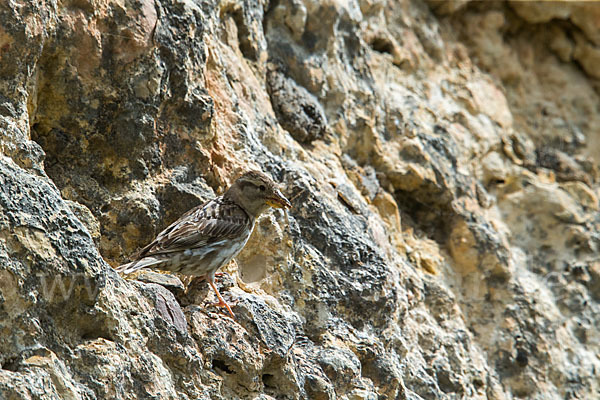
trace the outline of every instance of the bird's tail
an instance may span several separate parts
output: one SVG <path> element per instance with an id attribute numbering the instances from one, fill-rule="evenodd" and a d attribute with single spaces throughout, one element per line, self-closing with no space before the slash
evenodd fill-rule
<path id="1" fill-rule="evenodd" d="M 121 265 L 116 268 L 117 271 L 124 274 L 129 274 L 139 270 L 140 269 L 147 267 L 155 266 L 156 264 L 160 264 L 163 260 L 153 257 L 145 257 L 135 261 Z"/>

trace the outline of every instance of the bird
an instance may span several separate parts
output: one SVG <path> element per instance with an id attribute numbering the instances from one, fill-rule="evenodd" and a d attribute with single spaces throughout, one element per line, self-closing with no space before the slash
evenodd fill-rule
<path id="1" fill-rule="evenodd" d="M 194 276 L 204 276 L 220 301 L 215 305 L 226 308 L 233 320 L 235 317 L 230 307 L 224 300 L 215 285 L 215 274 L 218 269 L 230 262 L 245 246 L 254 228 L 256 219 L 270 207 L 288 209 L 292 206 L 271 178 L 259 171 L 253 170 L 242 174 L 222 195 L 191 209 L 157 235 L 155 239 L 141 250 L 133 260 L 116 268 L 118 272 L 129 274 L 143 268 L 148 268 Z"/>

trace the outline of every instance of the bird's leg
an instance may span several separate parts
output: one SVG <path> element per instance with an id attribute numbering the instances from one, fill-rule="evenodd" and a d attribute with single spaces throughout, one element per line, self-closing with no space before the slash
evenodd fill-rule
<path id="1" fill-rule="evenodd" d="M 187 275 L 181 278 L 181 279 L 184 284 L 186 286 L 190 284 L 196 278 L 200 279 L 200 283 L 201 282 L 208 279 L 206 275 L 194 276 Z M 213 275 L 216 277 L 220 277 L 224 275 L 224 273 L 222 272 L 217 272 Z"/>
<path id="2" fill-rule="evenodd" d="M 187 294 L 190 288 L 192 283 L 195 278 L 199 278 L 201 280 L 199 281 L 207 280 L 208 282 L 208 277 L 205 275 L 201 276 L 197 276 L 185 275 L 184 276 L 180 276 L 180 278 L 183 284 L 184 288 L 184 294 Z M 213 275 L 216 277 L 220 277 L 224 275 L 224 273 L 220 272 L 218 272 Z"/>
<path id="3" fill-rule="evenodd" d="M 232 318 L 235 320 L 235 317 L 231 309 L 227 303 L 225 302 L 214 283 L 214 278 L 210 279 L 209 278 L 209 283 L 211 287 L 212 287 L 216 294 L 218 299 L 219 299 L 219 303 L 215 303 L 214 306 L 221 307 L 225 307 L 228 311 Z"/>

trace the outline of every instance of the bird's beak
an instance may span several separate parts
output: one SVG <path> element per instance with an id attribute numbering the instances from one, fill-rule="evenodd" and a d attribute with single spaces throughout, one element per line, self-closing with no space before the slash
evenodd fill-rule
<path id="1" fill-rule="evenodd" d="M 266 200 L 266 203 L 270 206 L 276 208 L 281 208 L 288 209 L 292 207 L 291 203 L 290 203 L 284 195 L 278 190 L 276 190 L 274 194 L 274 196 L 270 197 Z"/>

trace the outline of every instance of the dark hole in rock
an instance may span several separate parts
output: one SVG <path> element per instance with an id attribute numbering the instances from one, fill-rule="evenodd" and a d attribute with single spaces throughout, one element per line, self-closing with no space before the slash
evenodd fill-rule
<path id="1" fill-rule="evenodd" d="M 452 379 L 452 372 L 447 370 L 437 371 L 438 384 L 441 390 L 446 393 L 462 393 L 463 391 L 460 385 Z"/>
<path id="2" fill-rule="evenodd" d="M 87 341 L 92 341 L 100 338 L 113 342 L 115 341 L 108 333 L 103 331 L 97 330 L 91 330 L 87 331 L 84 331 L 81 336 L 82 340 Z"/>
<path id="3" fill-rule="evenodd" d="M 223 371 L 229 374 L 234 373 L 234 372 L 224 361 L 216 359 L 215 359 L 213 360 L 212 361 L 212 366 L 214 369 L 218 369 Z"/>
<path id="4" fill-rule="evenodd" d="M 446 202 L 442 192 L 431 186 L 427 186 L 414 192 L 408 192 L 400 190 L 395 192 L 395 198 L 399 207 L 403 223 L 426 235 L 429 238 L 441 244 L 445 244 L 451 229 L 449 222 L 454 214 L 450 203 Z"/>
<path id="5" fill-rule="evenodd" d="M 244 57 L 250 60 L 257 61 L 257 53 L 253 43 L 253 39 L 249 30 L 244 20 L 243 9 L 237 9 L 230 12 L 230 14 L 234 21 L 236 25 L 237 29 L 237 33 L 239 48 Z"/>
<path id="6" fill-rule="evenodd" d="M 262 380 L 265 387 L 265 388 L 272 389 L 277 389 L 278 386 L 276 382 L 275 381 L 275 377 L 271 374 L 263 374 L 262 376 Z"/>
<path id="7" fill-rule="evenodd" d="M 16 372 L 18 368 L 18 357 L 12 357 L 7 359 L 6 359 L 4 363 L 2 363 L 1 368 L 5 370 Z"/>
<path id="8" fill-rule="evenodd" d="M 384 38 L 376 38 L 371 41 L 370 45 L 372 49 L 378 52 L 382 53 L 386 53 L 391 55 L 393 51 L 393 44 L 388 39 Z"/>
<path id="9" fill-rule="evenodd" d="M 516 357 L 516 360 L 519 366 L 524 367 L 528 364 L 528 357 L 527 352 L 523 350 L 519 350 Z"/>

